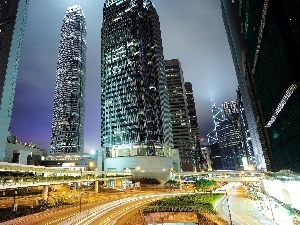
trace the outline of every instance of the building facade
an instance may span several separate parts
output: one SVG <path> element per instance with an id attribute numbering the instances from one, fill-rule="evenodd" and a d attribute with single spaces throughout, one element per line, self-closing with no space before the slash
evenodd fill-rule
<path id="1" fill-rule="evenodd" d="M 195 147 L 193 144 L 193 140 L 191 130 L 190 118 L 188 114 L 189 113 L 185 87 L 184 82 L 183 74 L 180 62 L 178 59 L 172 59 L 170 60 L 165 60 L 165 66 L 167 81 L 167 86 L 169 94 L 170 107 L 170 111 L 172 127 L 173 134 L 174 148 L 179 150 L 179 152 L 181 163 L 181 167 L 183 171 L 195 171 Z"/>
<path id="2" fill-rule="evenodd" d="M 243 123 L 240 113 L 244 109 L 240 109 L 241 102 L 235 101 L 229 102 L 224 102 L 221 108 L 216 107 L 214 103 L 212 106 L 212 111 L 214 123 L 215 127 L 213 131 L 208 134 L 208 142 L 211 147 L 212 168 L 216 169 L 233 170 L 245 170 L 249 169 L 249 164 L 251 164 L 253 158 L 248 159 L 248 153 L 249 149 L 247 147 L 245 137 L 245 132 L 246 128 Z"/>
<path id="3" fill-rule="evenodd" d="M 221 0 L 222 15 L 230 47 L 237 78 L 244 106 L 245 113 L 247 120 L 250 135 L 254 153 L 257 160 L 257 168 L 263 169 L 270 168 L 269 157 L 265 158 L 268 150 L 267 144 L 264 138 L 261 138 L 262 131 L 262 127 L 256 123 L 256 119 L 258 116 L 257 111 L 255 105 L 251 99 L 251 89 L 248 84 L 248 81 L 245 75 L 244 65 L 243 60 L 243 51 L 246 47 L 245 41 L 241 34 L 241 24 L 238 18 L 239 13 L 239 8 L 237 8 L 231 0 Z"/>
<path id="4" fill-rule="evenodd" d="M 103 13 L 103 20 L 101 32 L 101 144 L 102 148 L 105 152 L 105 157 L 112 158 L 123 156 L 166 156 L 170 154 L 170 150 L 173 146 L 172 130 L 170 117 L 168 93 L 166 87 L 166 80 L 163 62 L 164 61 L 159 19 L 158 15 L 151 1 L 149 0 L 106 0 L 104 4 Z"/>
<path id="5" fill-rule="evenodd" d="M 201 171 L 203 167 L 204 158 L 200 147 L 199 126 L 198 125 L 196 109 L 194 98 L 192 83 L 188 82 L 185 82 L 184 85 L 185 89 L 185 93 L 187 100 L 187 104 L 188 114 L 190 122 L 191 127 L 192 145 L 195 150 L 195 157 L 194 155 L 195 161 L 195 168 L 197 171 Z"/>
<path id="6" fill-rule="evenodd" d="M 243 161 L 246 156 L 246 150 L 244 145 L 242 132 L 241 129 L 240 118 L 236 101 L 229 102 L 224 102 L 222 105 L 222 110 L 224 115 L 224 119 L 219 125 L 216 129 L 218 138 L 218 142 L 220 150 L 221 158 L 223 169 L 228 170 L 241 170 L 249 168 L 247 163 L 245 166 Z"/>
<path id="7" fill-rule="evenodd" d="M 254 153 L 252 144 L 251 137 L 249 130 L 247 119 L 245 111 L 244 106 L 239 88 L 237 91 L 237 102 L 236 100 L 239 117 L 239 128 L 242 135 L 243 141 L 245 147 L 247 158 L 248 165 L 256 169 L 258 164 L 256 160 L 257 160 Z"/>
<path id="8" fill-rule="evenodd" d="M 9 129 L 11 118 L 16 82 L 19 66 L 20 57 L 27 15 L 29 0 L 9 0 L 9 1 L 0 1 L 0 125 L 0 161 L 4 161 L 5 155 L 6 142 L 9 135 Z"/>
<path id="9" fill-rule="evenodd" d="M 259 134 L 263 149 L 264 157 L 267 165 L 267 169 L 275 171 L 286 169 L 300 172 L 300 158 L 299 153 L 300 141 L 299 137 L 300 131 L 300 120 L 299 116 L 300 108 L 300 91 L 299 86 L 300 53 L 299 16 L 300 5 L 299 1 L 291 0 L 284 0 L 274 1 L 270 0 L 260 1 L 236 1 L 222 0 L 224 10 L 228 16 L 230 14 L 235 24 L 228 22 L 230 29 L 238 31 L 239 35 L 236 35 L 244 44 L 243 48 L 239 49 L 239 53 L 242 57 L 242 65 L 249 90 L 251 100 Z M 238 43 L 234 39 L 233 44 Z"/>
<path id="10" fill-rule="evenodd" d="M 40 149 L 38 145 L 31 143 L 22 142 L 18 140 L 16 136 L 11 135 L 7 137 L 6 150 L 5 162 L 18 163 L 18 164 L 31 165 L 40 165 L 43 156 L 44 157 L 45 157 L 47 153 L 47 149 Z"/>
<path id="11" fill-rule="evenodd" d="M 64 17 L 61 33 L 56 74 L 56 78 L 53 110 L 52 127 L 51 146 L 50 153 L 51 155 L 64 154 L 79 154 L 83 153 L 84 139 L 83 133 L 84 119 L 85 87 L 86 75 L 86 34 L 85 19 L 81 7 L 77 5 L 75 5 L 68 8 Z"/>

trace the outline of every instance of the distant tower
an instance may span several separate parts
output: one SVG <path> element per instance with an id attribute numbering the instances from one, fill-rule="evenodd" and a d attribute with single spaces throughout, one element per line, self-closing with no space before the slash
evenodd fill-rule
<path id="1" fill-rule="evenodd" d="M 165 60 L 165 65 L 167 81 L 167 86 L 169 94 L 170 106 L 170 110 L 172 125 L 173 136 L 174 144 L 174 148 L 179 150 L 179 153 L 181 161 L 181 166 L 183 171 L 193 171 L 195 168 L 195 150 L 192 143 L 191 126 L 189 121 L 188 108 L 186 93 L 184 85 L 184 81 L 182 69 L 180 63 L 178 59 L 174 59 L 170 60 Z"/>
<path id="2" fill-rule="evenodd" d="M 215 106 L 215 103 L 213 103 L 212 106 L 212 110 L 214 125 L 214 130 L 210 132 L 207 136 L 208 137 L 208 141 L 209 145 L 213 145 L 214 143 L 218 142 L 218 138 L 217 133 L 216 131 L 218 126 L 220 126 L 221 122 L 223 122 L 225 120 L 224 115 L 222 109 L 219 108 Z"/>
<path id="3" fill-rule="evenodd" d="M 240 118 L 236 100 L 229 102 L 223 102 L 222 107 L 224 114 L 224 119 L 219 125 L 216 130 L 217 133 L 223 169 L 230 170 L 242 170 L 248 168 L 248 164 L 244 164 L 244 157 L 246 160 L 246 151 L 243 140 L 242 132 L 240 128 Z"/>
<path id="4" fill-rule="evenodd" d="M 164 156 L 173 146 L 171 121 L 170 119 L 168 93 L 166 87 L 166 79 L 164 71 L 163 59 L 163 52 L 160 28 L 159 18 L 151 0 L 106 0 L 104 4 L 103 15 L 103 20 L 101 34 L 101 145 L 107 158 L 116 158 L 122 156 Z"/>
<path id="5" fill-rule="evenodd" d="M 75 5 L 68 8 L 64 17 L 61 31 L 56 78 L 53 113 L 52 126 L 51 149 L 49 154 L 79 154 L 83 152 L 84 137 L 83 136 L 84 114 L 85 89 L 86 73 L 86 34 L 85 19 L 81 7 L 77 5 Z"/>
<path id="6" fill-rule="evenodd" d="M 7 138 L 9 135 L 9 129 L 11 118 L 13 102 L 15 91 L 16 81 L 19 67 L 19 63 L 22 45 L 25 26 L 26 22 L 29 0 L 6 0 L 8 1 L 1 0 L 0 3 L 0 161 L 4 161 Z"/>

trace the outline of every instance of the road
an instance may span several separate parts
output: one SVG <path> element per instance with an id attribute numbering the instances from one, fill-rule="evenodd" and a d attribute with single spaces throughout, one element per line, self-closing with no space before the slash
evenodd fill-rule
<path id="1" fill-rule="evenodd" d="M 80 209 L 79 205 L 71 206 L 67 208 L 61 209 L 50 210 L 35 214 L 19 218 L 6 222 L 0 223 L 0 225 L 14 225 L 18 224 L 27 225 L 55 225 L 79 213 Z M 87 204 L 82 204 L 82 212 L 98 206 L 104 204 L 114 201 L 118 199 L 126 198 L 132 196 L 138 196 L 144 194 L 143 192 L 130 192 L 128 193 L 120 193 L 116 194 L 112 193 L 100 196 L 95 194 L 94 199 L 89 198 L 91 203 Z"/>
<path id="2" fill-rule="evenodd" d="M 132 215 L 132 214 L 136 213 L 138 209 L 156 200 L 160 199 L 165 196 L 161 195 L 160 196 L 150 197 L 152 196 L 142 197 L 138 197 L 140 198 L 133 197 L 129 199 L 116 201 L 115 204 L 111 205 L 108 207 L 103 207 L 103 210 L 94 213 L 90 215 L 84 217 L 80 222 L 76 223 L 76 225 L 105 225 L 122 224 L 126 224 Z"/>
<path id="3" fill-rule="evenodd" d="M 82 222 L 77 224 L 101 224 L 105 225 L 120 224 L 125 224 L 136 211 L 141 207 L 147 204 L 152 201 L 173 194 L 149 194 L 149 192 L 141 192 L 136 192 L 127 193 L 119 194 L 110 194 L 92 203 L 82 205 L 82 215 L 87 218 L 88 218 L 89 222 L 85 221 Z M 15 225 L 19 224 L 26 225 L 56 225 L 61 223 L 79 214 L 79 205 L 61 209 L 51 210 L 36 214 L 19 218 L 15 220 L 8 221 L 0 224 L 1 225 Z M 94 214 L 90 213 L 95 208 L 102 208 Z"/>
<path id="4" fill-rule="evenodd" d="M 264 211 L 260 210 L 257 204 L 257 201 L 252 200 L 246 197 L 246 192 L 241 184 L 234 187 L 228 191 L 228 196 L 221 201 L 216 208 L 218 214 L 228 221 L 230 221 L 229 211 L 231 216 L 232 225 L 262 225 L 260 224 L 269 225 L 279 224 L 274 222 L 270 216 Z"/>

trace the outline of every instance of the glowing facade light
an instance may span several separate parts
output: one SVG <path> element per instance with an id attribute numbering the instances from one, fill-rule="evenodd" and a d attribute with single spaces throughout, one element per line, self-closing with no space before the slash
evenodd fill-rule
<path id="1" fill-rule="evenodd" d="M 291 84 L 286 91 L 280 102 L 276 108 L 271 118 L 268 122 L 266 126 L 264 127 L 271 127 L 272 123 L 273 124 L 281 110 L 283 109 L 288 100 L 292 95 L 296 89 L 300 87 L 300 83 L 298 81 L 297 83 Z"/>
<path id="2" fill-rule="evenodd" d="M 84 111 L 85 92 L 86 70 L 86 34 L 85 19 L 81 7 L 77 5 L 75 5 L 68 8 L 64 17 L 61 31 L 56 77 L 52 125 L 51 147 L 50 154 L 75 153 L 83 153 L 83 133 Z"/>

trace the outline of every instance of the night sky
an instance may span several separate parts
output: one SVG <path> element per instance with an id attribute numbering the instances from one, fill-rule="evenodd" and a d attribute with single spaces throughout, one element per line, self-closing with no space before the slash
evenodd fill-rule
<path id="1" fill-rule="evenodd" d="M 87 58 L 85 124 L 85 151 L 100 149 L 100 62 L 102 11 L 105 0 L 30 0 L 30 3 L 22 50 L 11 125 L 11 133 L 17 136 L 19 140 L 37 144 L 42 148 L 50 149 L 51 128 L 58 48 L 62 23 L 67 7 L 77 4 L 81 6 L 86 17 L 87 39 Z M 160 18 L 163 46 L 165 59 L 178 58 L 181 62 L 185 81 L 191 82 L 193 87 L 199 126 L 200 136 L 206 136 L 213 128 L 213 123 L 211 109 L 211 100 L 214 100 L 217 106 L 221 106 L 221 102 L 236 100 L 237 82 L 222 17 L 220 4 L 220 0 L 153 0 L 154 4 Z"/>

